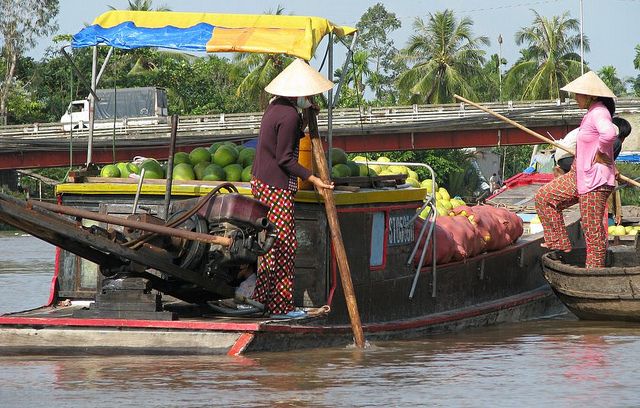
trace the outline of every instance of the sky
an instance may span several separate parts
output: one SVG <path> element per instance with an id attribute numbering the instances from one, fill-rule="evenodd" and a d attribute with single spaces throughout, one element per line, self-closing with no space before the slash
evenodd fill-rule
<path id="1" fill-rule="evenodd" d="M 402 48 L 412 33 L 412 24 L 417 16 L 426 20 L 427 15 L 447 8 L 453 10 L 457 17 L 467 16 L 474 21 L 473 30 L 475 36 L 487 36 L 492 44 L 486 48 L 487 56 L 501 52 L 502 57 L 507 59 L 508 68 L 518 59 L 520 46 L 516 45 L 514 38 L 517 31 L 531 23 L 534 17 L 532 10 L 548 18 L 568 11 L 571 17 L 580 19 L 580 0 L 544 0 L 540 1 L 514 0 L 380 0 L 376 1 L 362 0 L 275 0 L 244 0 L 240 1 L 220 0 L 153 0 L 154 7 L 164 5 L 175 11 L 258 14 L 277 9 L 278 5 L 283 6 L 286 14 L 326 17 L 336 24 L 354 26 L 368 8 L 380 2 L 401 21 L 402 27 L 391 34 L 397 48 Z M 584 55 L 585 62 L 595 71 L 606 65 L 614 65 L 620 78 L 636 77 L 640 72 L 633 67 L 634 47 L 640 43 L 640 0 L 583 0 L 583 29 L 590 42 L 591 50 Z M 74 34 L 100 14 L 109 10 L 109 6 L 125 9 L 129 6 L 127 0 L 60 0 L 60 12 L 58 16 L 59 33 Z M 52 45 L 51 38 L 43 38 L 37 47 L 28 54 L 37 59 L 41 58 L 46 48 Z M 340 54 L 336 54 L 336 66 L 341 65 Z M 497 39 L 500 34 L 504 39 L 500 48 Z"/>

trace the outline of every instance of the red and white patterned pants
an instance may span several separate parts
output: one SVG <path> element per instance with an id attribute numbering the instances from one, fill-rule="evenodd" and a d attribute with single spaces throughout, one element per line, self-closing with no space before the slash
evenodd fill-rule
<path id="1" fill-rule="evenodd" d="M 573 167 L 568 173 L 556 178 L 539 189 L 535 196 L 535 204 L 537 212 L 543 226 L 545 241 L 549 249 L 568 251 L 572 249 L 565 226 L 562 211 L 579 202 L 582 229 L 585 237 L 586 249 L 586 257 L 585 268 L 604 267 L 607 245 L 607 231 L 603 222 L 607 198 L 613 190 L 612 186 L 604 185 L 594 190 L 584 194 L 578 194 L 576 186 L 576 174 Z"/>
<path id="2" fill-rule="evenodd" d="M 269 206 L 268 220 L 276 226 L 277 237 L 273 246 L 268 253 L 261 257 L 259 264 L 255 289 L 253 295 L 253 299 L 264 304 L 268 312 L 274 314 L 284 314 L 294 310 L 293 295 L 295 264 L 295 253 L 297 246 L 297 240 L 295 230 L 294 207 L 294 191 L 280 189 L 266 184 L 255 178 L 251 182 L 251 190 L 254 197 L 261 202 Z"/>

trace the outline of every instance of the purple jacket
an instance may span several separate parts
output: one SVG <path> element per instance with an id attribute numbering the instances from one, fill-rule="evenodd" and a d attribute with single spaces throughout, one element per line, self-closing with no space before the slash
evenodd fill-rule
<path id="1" fill-rule="evenodd" d="M 305 180 L 310 177 L 311 171 L 299 164 L 296 153 L 299 147 L 299 143 L 304 134 L 301 128 L 302 121 L 295 106 L 286 98 L 278 97 L 268 105 L 262 118 L 255 158 L 252 169 L 252 175 L 267 184 L 282 189 L 288 189 L 290 174 Z"/>

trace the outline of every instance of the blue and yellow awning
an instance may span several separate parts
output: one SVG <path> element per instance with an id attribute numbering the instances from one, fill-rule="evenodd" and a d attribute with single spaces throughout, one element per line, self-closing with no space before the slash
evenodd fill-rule
<path id="1" fill-rule="evenodd" d="M 90 25 L 73 36 L 72 44 L 74 48 L 93 46 L 101 44 L 123 49 L 132 49 L 144 47 L 155 47 L 194 52 L 233 52 L 282 53 L 310 60 L 317 46 L 324 36 L 331 32 L 341 36 L 353 34 L 356 30 L 350 27 L 336 26 L 327 19 L 316 17 L 273 15 L 251 15 L 148 11 L 124 11 L 114 10 L 102 14 Z"/>

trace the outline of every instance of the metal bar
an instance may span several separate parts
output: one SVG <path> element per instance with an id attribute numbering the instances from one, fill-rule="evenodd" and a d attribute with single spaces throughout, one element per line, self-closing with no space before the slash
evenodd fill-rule
<path id="1" fill-rule="evenodd" d="M 156 233 L 161 235 L 174 236 L 190 240 L 194 240 L 212 244 L 227 246 L 231 245 L 233 239 L 226 237 L 222 237 L 198 233 L 177 228 L 172 228 L 154 224 L 134 221 L 123 218 L 96 213 L 71 207 L 48 203 L 29 200 L 28 205 L 44 208 L 50 211 L 62 214 L 89 219 L 106 223 L 128 227 Z"/>
<path id="2" fill-rule="evenodd" d="M 100 70 L 97 76 L 96 83 L 96 87 L 99 83 L 101 78 L 112 55 L 114 48 L 110 47 Z M 97 96 L 95 97 L 99 100 L 100 100 Z"/>
<path id="3" fill-rule="evenodd" d="M 95 119 L 95 103 L 98 98 L 95 92 L 96 88 L 97 72 L 97 46 L 93 46 L 92 63 L 92 71 L 91 88 L 93 91 L 89 97 L 89 130 L 87 148 L 87 156 L 86 167 L 88 168 L 92 162 L 93 138 Z M 73 126 L 73 123 L 70 124 Z"/>
<path id="4" fill-rule="evenodd" d="M 80 81 L 88 88 L 90 92 L 95 98 L 99 98 L 95 92 L 91 87 L 89 83 L 88 83 L 84 80 L 81 72 L 76 65 L 70 55 L 66 52 L 65 48 L 69 47 L 71 45 L 66 45 L 62 47 L 61 46 L 60 52 L 61 51 L 63 55 L 68 61 L 78 77 L 79 81 Z"/>
<path id="5" fill-rule="evenodd" d="M 141 195 L 141 189 L 142 187 L 145 174 L 145 168 L 142 168 L 140 173 L 135 196 L 132 211 L 132 215 L 134 215 L 137 213 L 137 209 L 140 195 Z"/>
<path id="6" fill-rule="evenodd" d="M 169 209 L 171 200 L 172 184 L 173 168 L 175 149 L 176 145 L 178 122 L 178 115 L 174 114 L 171 118 L 171 135 L 167 168 L 167 178 L 165 190 L 164 202 L 164 217 L 166 221 L 169 217 Z"/>
<path id="7" fill-rule="evenodd" d="M 343 75 L 340 80 L 336 89 L 333 103 L 334 107 L 339 99 L 341 89 L 343 84 L 345 80 L 345 76 L 344 74 L 350 61 L 353 50 L 355 46 L 358 34 L 356 31 L 353 35 L 351 45 L 350 47 L 347 47 L 347 53 L 342 68 Z M 339 40 L 342 42 L 342 39 Z"/>

